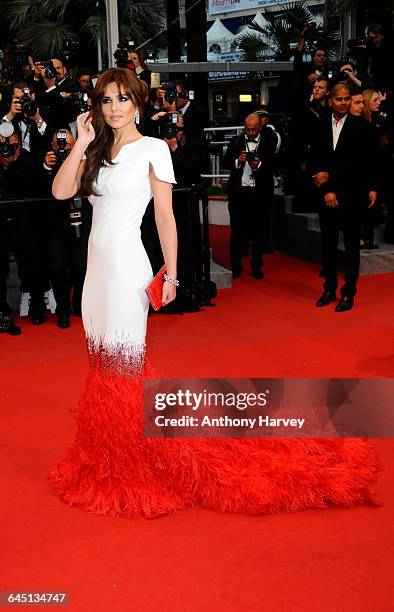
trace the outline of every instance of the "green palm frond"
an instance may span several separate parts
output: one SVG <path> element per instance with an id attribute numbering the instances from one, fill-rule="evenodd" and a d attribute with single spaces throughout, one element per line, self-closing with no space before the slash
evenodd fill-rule
<path id="1" fill-rule="evenodd" d="M 56 55 L 61 54 L 64 39 L 72 33 L 72 26 L 55 21 L 41 21 L 43 22 L 32 23 L 24 25 L 21 29 L 21 36 L 28 46 L 31 47 L 34 57 L 42 59 L 47 59 Z"/>
<path id="2" fill-rule="evenodd" d="M 28 21 L 34 21 L 43 18 L 42 3 L 40 0 L 12 0 L 11 2 L 8 0 L 1 0 L 0 7 L 2 17 L 9 25 L 10 30 L 18 30 L 22 25 Z"/>
<path id="3" fill-rule="evenodd" d="M 237 43 L 238 47 L 241 51 L 241 57 L 243 61 L 255 61 L 262 60 L 267 49 L 269 49 L 269 45 L 263 41 L 261 37 L 249 32 L 247 32 L 237 37 Z"/>
<path id="4" fill-rule="evenodd" d="M 285 14 L 286 20 L 293 28 L 300 32 L 302 31 L 305 26 L 314 22 L 314 17 L 305 1 L 294 1 L 281 6 L 281 8 Z"/>
<path id="5" fill-rule="evenodd" d="M 259 25 L 255 20 L 250 24 L 250 28 L 263 35 L 265 39 L 270 41 L 269 47 L 277 49 L 275 54 L 277 59 L 288 59 L 291 54 L 291 46 L 297 41 L 299 34 L 297 30 L 291 25 L 283 15 L 277 16 L 274 19 L 270 14 L 267 25 L 263 26 Z M 267 17 L 265 13 L 263 17 Z"/>
<path id="6" fill-rule="evenodd" d="M 86 32 L 87 36 L 92 42 L 96 42 L 100 38 L 106 44 L 107 33 L 106 20 L 105 16 L 100 15 L 96 14 L 98 15 L 93 15 L 88 18 L 85 23 L 81 29 L 82 32 Z"/>

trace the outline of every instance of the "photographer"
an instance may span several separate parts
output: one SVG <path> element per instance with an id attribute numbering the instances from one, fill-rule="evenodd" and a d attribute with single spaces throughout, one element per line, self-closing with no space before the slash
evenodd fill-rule
<path id="1" fill-rule="evenodd" d="M 17 264 L 22 291 L 31 292 L 30 312 L 33 324 L 41 324 L 44 320 L 44 280 L 40 272 L 39 251 L 39 242 L 37 238 L 36 225 L 39 221 L 35 204 L 16 204 L 0 205 L 0 311 L 4 314 L 10 314 L 11 310 L 7 302 L 7 279 L 9 272 L 9 257 L 10 251 L 14 254 Z M 4 123 L 0 127 L 0 200 L 20 199 L 36 197 L 36 172 L 29 153 L 21 147 L 20 137 L 11 126 Z"/>
<path id="2" fill-rule="evenodd" d="M 206 110 L 194 101 L 194 93 L 188 90 L 185 83 L 181 81 L 175 83 L 177 95 L 176 102 L 176 108 L 182 115 L 184 121 L 185 131 L 188 134 L 192 137 L 203 142 L 206 140 L 204 130 L 209 125 L 208 114 Z"/>
<path id="3" fill-rule="evenodd" d="M 92 80 L 92 76 L 90 70 L 85 68 L 86 69 L 79 69 L 76 76 L 77 86 L 77 90 L 81 92 L 88 93 L 92 91 L 93 87 Z"/>
<path id="4" fill-rule="evenodd" d="M 388 39 L 384 32 L 384 27 L 380 24 L 372 24 L 368 27 L 367 34 L 369 42 L 366 46 L 369 59 L 369 73 L 373 80 L 375 88 L 379 90 L 385 88 L 394 89 L 394 79 L 392 63 L 394 52 L 394 47 L 392 41 Z"/>
<path id="5" fill-rule="evenodd" d="M 138 50 L 134 49 L 128 52 L 128 59 L 133 63 L 135 71 L 137 76 L 148 85 L 149 89 L 151 85 L 151 72 L 146 64 L 143 60 L 141 54 Z"/>
<path id="6" fill-rule="evenodd" d="M 297 48 L 294 54 L 294 94 L 296 106 L 300 106 L 301 101 L 309 101 L 314 83 L 318 78 L 326 76 L 328 59 L 326 50 L 324 48 L 317 46 L 312 53 L 312 58 L 311 62 L 304 62 L 304 55 L 307 38 L 309 41 L 316 29 L 312 25 L 308 25 L 302 31 L 300 40 Z"/>
<path id="7" fill-rule="evenodd" d="M 71 119 L 70 114 L 70 110 L 65 101 L 67 95 L 78 90 L 77 86 L 68 75 L 65 63 L 61 59 L 55 58 L 48 61 L 36 61 L 34 65 L 35 66 L 34 81 L 34 89 L 37 101 L 41 106 L 48 107 L 53 125 L 55 126 L 67 124 Z"/>
<path id="8" fill-rule="evenodd" d="M 62 129 L 54 133 L 52 140 L 52 147 L 45 155 L 44 162 L 40 168 L 38 178 L 42 197 L 51 198 L 52 202 L 46 202 L 42 211 L 42 216 L 44 221 L 43 236 L 43 243 L 45 247 L 42 254 L 42 266 L 47 269 L 47 275 L 50 279 L 57 305 L 56 311 L 58 328 L 64 329 L 70 326 L 71 303 L 70 298 L 70 285 L 74 288 L 73 292 L 72 307 L 73 313 L 80 316 L 82 288 L 86 271 L 87 257 L 87 244 L 91 221 L 91 206 L 86 200 L 79 201 L 77 197 L 63 201 L 57 201 L 52 198 L 52 183 L 59 168 L 70 152 L 74 144 L 74 139 L 70 131 Z M 72 284 L 70 281 L 71 270 Z"/>
<path id="9" fill-rule="evenodd" d="M 191 192 L 176 191 L 180 188 L 190 188 L 201 183 L 201 173 L 207 157 L 207 151 L 202 142 L 185 133 L 183 118 L 175 109 L 175 100 L 172 90 L 168 95 L 163 98 L 162 108 L 168 109 L 160 112 L 153 122 L 156 124 L 156 135 L 167 143 L 171 154 L 176 182 L 176 186 L 173 192 L 173 210 L 177 226 L 178 240 L 178 276 L 180 283 L 176 300 L 162 311 L 168 313 L 191 311 L 197 311 L 201 302 L 198 285 L 202 278 L 202 243 L 198 203 L 197 198 L 191 196 Z M 155 273 L 162 265 L 162 256 L 154 219 L 153 205 L 151 201 L 144 216 L 141 228 L 143 242 Z"/>
<path id="10" fill-rule="evenodd" d="M 51 130 L 51 126 L 49 120 L 42 117 L 40 110 L 35 101 L 35 94 L 31 90 L 26 82 L 22 81 L 14 84 L 12 88 L 12 101 L 8 113 L 3 117 L 3 121 L 11 122 L 16 132 L 20 137 L 23 149 L 35 156 L 41 151 L 46 148 L 48 141 L 48 136 Z"/>
<path id="11" fill-rule="evenodd" d="M 228 203 L 231 230 L 230 241 L 230 256 L 233 278 L 238 278 L 242 272 L 242 256 L 248 251 L 249 241 L 251 241 L 251 268 L 252 276 L 257 279 L 265 278 L 262 270 L 263 264 L 263 253 L 264 245 L 269 243 L 270 229 L 270 216 L 274 187 L 273 177 L 275 162 L 276 139 L 272 130 L 268 129 L 261 133 L 261 120 L 255 112 L 246 117 L 244 124 L 245 133 L 233 138 L 230 142 L 224 158 L 224 167 L 231 169 L 228 184 Z"/>
<path id="12" fill-rule="evenodd" d="M 358 74 L 357 66 L 353 63 L 348 61 L 344 61 L 339 64 L 337 73 L 333 79 L 333 85 L 341 82 L 347 85 L 351 90 L 359 89 L 363 90 L 372 87 L 372 79 L 366 75 Z"/>

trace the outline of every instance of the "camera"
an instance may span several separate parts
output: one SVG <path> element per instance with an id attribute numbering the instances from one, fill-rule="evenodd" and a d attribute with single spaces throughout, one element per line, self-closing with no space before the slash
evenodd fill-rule
<path id="1" fill-rule="evenodd" d="M 114 52 L 113 56 L 116 61 L 117 67 L 121 68 L 125 68 L 129 62 L 128 57 L 128 53 L 134 49 L 134 41 L 130 41 L 126 42 L 121 42 L 117 44 L 118 49 Z"/>
<path id="2" fill-rule="evenodd" d="M 56 134 L 58 149 L 55 153 L 56 157 L 56 167 L 59 168 L 69 155 L 69 151 L 66 150 L 67 138 L 67 133 L 63 130 L 59 130 Z"/>
<path id="3" fill-rule="evenodd" d="M 23 44 L 18 39 L 14 39 L 7 49 L 7 64 L 5 67 L 5 74 L 10 81 L 17 81 L 25 78 L 25 74 L 24 67 L 29 64 L 30 49 Z"/>
<path id="4" fill-rule="evenodd" d="M 247 151 L 246 154 L 246 161 L 249 162 L 254 162 L 256 157 L 256 151 Z"/>
<path id="5" fill-rule="evenodd" d="M 71 38 L 72 37 L 66 36 L 63 42 L 62 49 L 62 53 L 66 61 L 69 66 L 75 66 L 75 60 L 77 56 L 79 49 L 79 41 Z"/>
<path id="6" fill-rule="evenodd" d="M 33 117 L 36 113 L 38 108 L 36 102 L 31 99 L 30 94 L 30 88 L 23 88 L 23 94 L 20 100 L 22 112 L 25 116 L 29 117 Z"/>
<path id="7" fill-rule="evenodd" d="M 178 115 L 175 111 L 174 113 L 169 113 L 159 118 L 159 137 L 162 138 L 170 139 L 174 138 L 179 130 L 177 123 L 178 119 Z"/>
<path id="8" fill-rule="evenodd" d="M 370 40 L 369 37 L 358 37 L 360 38 L 349 39 L 347 42 L 347 46 L 350 51 L 352 51 L 356 49 L 358 49 L 363 46 L 367 46 L 367 48 L 370 44 Z M 362 47 L 361 50 L 363 50 Z"/>
<path id="9" fill-rule="evenodd" d="M 349 39 L 347 42 L 347 46 L 349 50 L 349 57 L 353 58 L 356 62 L 359 61 L 364 61 L 368 55 L 371 49 L 373 44 L 369 37 L 358 37 L 360 38 Z"/>
<path id="10" fill-rule="evenodd" d="M 303 31 L 303 35 L 304 39 L 310 42 L 313 42 L 317 40 L 319 36 L 316 22 L 312 22 L 304 25 Z"/>
<path id="11" fill-rule="evenodd" d="M 164 100 L 166 100 L 168 104 L 173 104 L 179 96 L 180 95 L 177 91 L 175 86 L 173 84 L 169 84 L 163 83 L 165 84 L 160 85 L 160 88 L 164 90 Z"/>
<path id="12" fill-rule="evenodd" d="M 81 238 L 82 218 L 82 198 L 79 196 L 75 196 L 71 201 L 70 205 L 69 214 L 69 220 L 70 228 L 71 232 L 75 238 Z"/>
<path id="13" fill-rule="evenodd" d="M 46 60 L 48 61 L 44 61 L 40 62 L 41 64 L 44 68 L 44 73 L 46 78 L 49 79 L 55 79 L 57 75 L 57 72 L 55 67 L 52 61 L 50 60 Z"/>
<path id="14" fill-rule="evenodd" d="M 0 142 L 0 157 L 5 158 L 12 157 L 15 153 L 17 148 L 17 144 L 10 144 L 9 139 L 14 132 L 14 128 L 11 122 L 4 121 L 0 123 L 0 134 L 2 137 L 8 139 L 3 142 Z"/>
<path id="15" fill-rule="evenodd" d="M 88 94 L 85 92 L 73 92 L 70 96 L 70 100 L 74 105 L 76 109 L 78 114 L 82 114 L 89 111 L 90 109 L 88 102 L 88 98 L 89 98 Z"/>

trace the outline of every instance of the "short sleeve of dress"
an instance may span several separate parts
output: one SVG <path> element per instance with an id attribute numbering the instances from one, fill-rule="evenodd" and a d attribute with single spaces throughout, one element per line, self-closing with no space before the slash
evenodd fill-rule
<path id="1" fill-rule="evenodd" d="M 153 168 L 155 174 L 158 179 L 166 182 L 176 184 L 170 151 L 166 143 L 161 140 L 153 138 L 150 150 L 150 155 L 149 160 Z"/>

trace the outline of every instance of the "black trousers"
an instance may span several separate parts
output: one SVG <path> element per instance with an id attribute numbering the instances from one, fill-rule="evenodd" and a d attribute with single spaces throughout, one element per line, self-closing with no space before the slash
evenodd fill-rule
<path id="1" fill-rule="evenodd" d="M 30 292 L 31 300 L 31 309 L 39 310 L 44 308 L 44 291 L 40 263 L 39 244 L 35 238 L 35 234 L 25 222 L 23 228 L 16 217 L 15 219 L 12 215 L 5 215 L 0 217 L 0 303 L 5 304 L 7 300 L 7 280 L 9 272 L 9 255 L 11 251 L 14 254 L 18 269 L 18 274 L 20 281 L 21 290 Z"/>
<path id="2" fill-rule="evenodd" d="M 234 273 L 240 271 L 242 256 L 247 253 L 249 242 L 251 242 L 251 264 L 252 270 L 260 270 L 263 265 L 263 250 L 270 246 L 272 208 L 273 198 L 273 182 L 262 189 L 258 189 L 247 187 L 242 187 L 235 193 L 229 195 L 228 207 L 230 218 L 230 226 L 231 230 L 229 247 L 231 267 Z"/>
<path id="3" fill-rule="evenodd" d="M 51 283 L 57 305 L 56 313 L 70 314 L 71 308 L 70 290 L 73 286 L 72 303 L 72 309 L 75 313 L 80 314 L 81 308 L 81 301 L 83 285 L 86 273 L 87 261 L 88 239 L 90 231 L 90 223 L 84 220 L 81 231 L 81 236 L 77 238 L 72 233 L 65 221 L 61 222 L 48 224 L 46 230 L 46 239 L 47 249 L 43 257 L 46 262 L 47 274 Z"/>
<path id="4" fill-rule="evenodd" d="M 322 264 L 324 279 L 324 289 L 331 292 L 335 292 L 338 286 L 338 276 L 337 269 L 338 251 L 339 231 L 343 231 L 345 251 L 344 262 L 344 276 L 345 282 L 341 289 L 341 295 L 351 297 L 355 296 L 357 289 L 357 283 L 359 275 L 360 261 L 360 248 L 361 226 L 362 217 L 361 212 L 357 211 L 353 214 L 349 211 L 344 211 L 340 208 L 330 208 L 326 206 L 319 211 L 319 217 L 321 230 L 322 248 Z"/>

